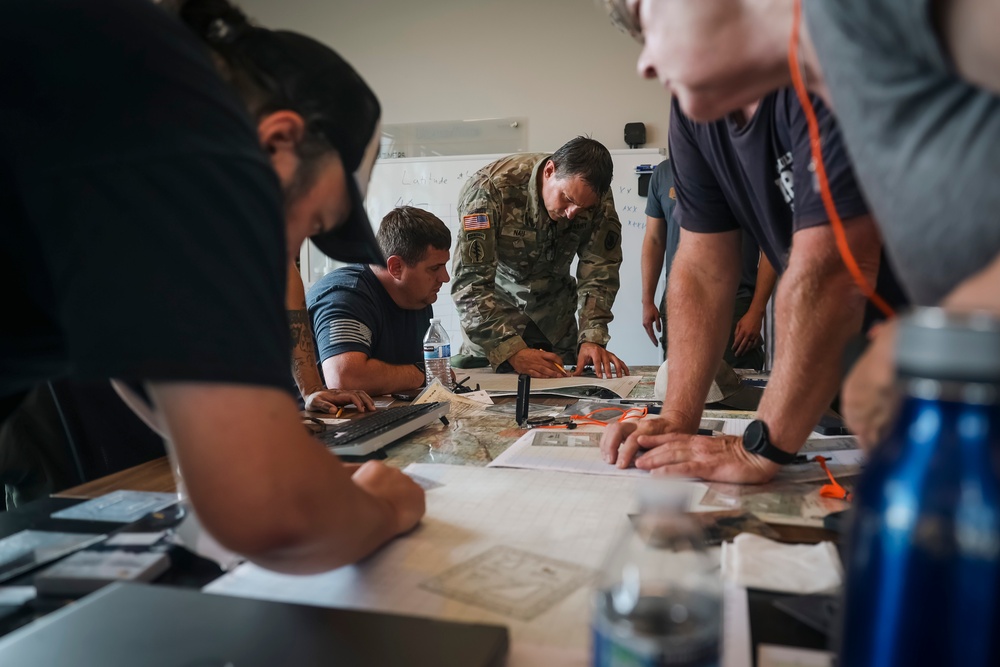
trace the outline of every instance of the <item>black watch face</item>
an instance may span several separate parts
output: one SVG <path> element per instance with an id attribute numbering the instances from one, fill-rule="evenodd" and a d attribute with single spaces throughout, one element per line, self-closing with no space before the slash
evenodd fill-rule
<path id="1" fill-rule="evenodd" d="M 747 427 L 744 434 L 744 448 L 753 453 L 757 453 L 763 448 L 764 442 L 764 423 L 754 419 Z"/>

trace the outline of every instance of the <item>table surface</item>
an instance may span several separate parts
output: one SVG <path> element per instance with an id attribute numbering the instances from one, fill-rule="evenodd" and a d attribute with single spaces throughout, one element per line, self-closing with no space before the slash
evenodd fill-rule
<path id="1" fill-rule="evenodd" d="M 447 426 L 436 423 L 385 449 L 387 464 L 402 468 L 412 463 L 441 463 L 457 465 L 486 466 L 525 432 L 515 425 L 513 415 L 498 414 L 455 419 Z M 63 491 L 42 503 L 73 503 L 121 489 L 163 492 L 174 492 L 175 486 L 171 466 L 165 457 Z M 750 591 L 751 616 L 753 641 L 814 648 L 826 647 L 826 638 L 782 613 L 775 611 L 771 598 L 782 596 L 758 591 Z M 170 584 L 199 588 L 222 573 L 215 564 L 175 547 L 170 554 L 178 563 L 161 581 Z M 40 599 L 17 614 L 0 620 L 0 636 L 45 615 L 66 601 Z M 837 533 L 813 527 L 771 524 L 783 542 L 808 543 L 837 539 Z M 629 397 L 636 398 L 652 397 L 655 368 L 633 368 L 634 373 L 644 376 Z M 532 402 L 566 405 L 576 399 L 566 399 L 533 397 Z M 706 418 L 747 417 L 749 413 L 709 412 Z M 136 525 L 125 529 L 141 532 L 150 528 Z M 30 575 L 26 575 L 14 583 L 30 583 Z M 47 515 L 51 508 L 39 505 L 41 513 Z M 10 525 L 7 533 L 26 526 Z M 32 527 L 50 528 L 47 524 Z"/>
<path id="2" fill-rule="evenodd" d="M 524 433 L 516 424 L 511 414 L 496 414 L 453 419 L 448 426 L 435 422 L 385 449 L 386 463 L 403 469 L 412 463 L 436 463 L 456 465 L 486 466 Z M 174 492 L 176 487 L 168 460 L 164 457 L 62 491 L 54 495 L 61 498 L 89 499 L 120 489 L 162 492 Z M 837 533 L 815 527 L 777 524 L 771 524 L 784 541 L 810 543 L 827 540 L 837 541 Z M 652 398 L 656 367 L 635 367 L 632 374 L 643 375 L 642 379 L 631 393 L 629 398 Z M 575 399 L 532 397 L 532 403 L 570 404 Z M 738 413 L 710 412 L 706 416 L 717 418 L 726 416 L 745 417 L 750 413 Z M 497 399 L 498 403 L 514 399 Z"/>

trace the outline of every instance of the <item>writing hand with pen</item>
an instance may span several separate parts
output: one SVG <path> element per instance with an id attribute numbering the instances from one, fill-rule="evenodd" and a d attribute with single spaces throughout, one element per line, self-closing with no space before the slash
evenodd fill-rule
<path id="1" fill-rule="evenodd" d="M 534 378 L 554 378 L 569 377 L 570 375 L 562 365 L 562 358 L 557 354 L 538 349 L 527 348 L 519 351 L 507 360 L 516 372 L 527 374 Z"/>

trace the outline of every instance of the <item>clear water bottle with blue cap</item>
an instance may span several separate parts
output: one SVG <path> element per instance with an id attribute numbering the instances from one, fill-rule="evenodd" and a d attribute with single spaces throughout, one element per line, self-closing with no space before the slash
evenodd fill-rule
<path id="1" fill-rule="evenodd" d="M 982 667 L 1000 665 L 1000 320 L 988 314 L 951 314 L 939 309 L 920 309 L 900 321 L 896 350 L 896 366 L 902 401 L 895 430 L 877 447 L 857 487 L 848 554 L 840 664 L 855 667 L 907 667 L 915 665 Z"/>
<path id="2" fill-rule="evenodd" d="M 450 339 L 447 332 L 442 325 L 440 319 L 433 318 L 423 341 L 423 350 L 426 384 L 430 385 L 435 379 L 439 380 L 443 386 L 450 390 L 453 386 L 450 362 L 451 353 L 450 346 Z"/>
<path id="3" fill-rule="evenodd" d="M 709 558 L 700 525 L 684 512 L 688 499 L 688 490 L 669 480 L 651 480 L 640 486 L 640 511 L 627 525 L 605 561 L 594 591 L 592 618 L 592 666 L 597 667 L 718 667 L 720 658 L 722 589 L 717 559 Z"/>

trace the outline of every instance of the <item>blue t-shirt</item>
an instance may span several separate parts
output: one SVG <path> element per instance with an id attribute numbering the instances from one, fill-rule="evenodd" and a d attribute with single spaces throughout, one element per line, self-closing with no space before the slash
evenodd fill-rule
<path id="1" fill-rule="evenodd" d="M 306 299 L 316 341 L 319 362 L 346 352 L 356 351 L 383 362 L 396 365 L 417 363 L 423 360 L 422 340 L 429 327 L 433 314 L 431 306 L 416 310 L 403 309 L 396 304 L 368 265 L 350 265 L 332 271 L 315 283 L 307 292 Z"/>
<path id="2" fill-rule="evenodd" d="M 658 164 L 651 174 L 645 211 L 646 216 L 665 220 L 667 233 L 666 240 L 664 270 L 668 276 L 679 242 L 679 229 L 676 223 L 671 217 L 676 203 L 676 196 L 674 190 L 673 176 L 670 166 L 670 161 L 667 159 Z"/>

